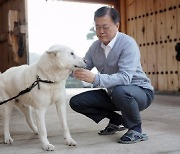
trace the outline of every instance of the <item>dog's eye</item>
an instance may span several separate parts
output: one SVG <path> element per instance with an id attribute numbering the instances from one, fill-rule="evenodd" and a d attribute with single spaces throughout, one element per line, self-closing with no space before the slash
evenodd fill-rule
<path id="1" fill-rule="evenodd" d="M 71 54 L 72 55 L 74 56 L 74 53 L 72 51 Z"/>

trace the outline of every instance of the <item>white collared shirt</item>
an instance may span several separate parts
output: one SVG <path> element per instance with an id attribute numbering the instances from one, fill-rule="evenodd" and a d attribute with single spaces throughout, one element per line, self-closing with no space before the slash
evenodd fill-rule
<path id="1" fill-rule="evenodd" d="M 111 41 L 110 41 L 108 45 L 106 45 L 103 43 L 101 43 L 101 46 L 104 50 L 106 58 L 107 58 L 107 57 L 109 53 L 113 47 L 115 42 L 116 42 L 118 31 L 116 35 Z"/>

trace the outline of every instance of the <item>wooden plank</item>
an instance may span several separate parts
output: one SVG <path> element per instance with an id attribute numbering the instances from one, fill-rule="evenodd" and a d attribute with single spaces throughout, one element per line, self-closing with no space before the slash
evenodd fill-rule
<path id="1" fill-rule="evenodd" d="M 126 23 L 126 0 L 119 0 L 120 2 L 120 19 L 121 17 L 120 21 L 121 20 L 120 24 L 121 22 L 120 27 L 120 31 L 124 33 L 126 33 L 127 32 L 126 27 L 127 26 Z"/>
<path id="2" fill-rule="evenodd" d="M 136 14 L 136 0 L 127 0 L 126 7 L 127 21 L 127 34 L 131 36 L 136 39 L 136 20 L 135 22 L 134 18 Z"/>
<path id="3" fill-rule="evenodd" d="M 13 54 L 12 50 L 10 46 L 10 42 L 6 43 L 5 44 L 5 49 L 8 49 L 7 56 L 8 63 L 8 67 L 6 69 L 10 68 L 10 67 L 18 65 L 14 62 L 14 52 Z M 8 33 L 9 32 L 9 28 L 8 27 L 9 27 L 8 23 L 9 25 L 8 19 L 9 21 L 8 16 L 8 14 L 9 10 L 13 10 L 13 1 L 7 1 L 6 4 L 7 2 L 6 15 L 7 13 L 6 19 L 7 17 L 6 21 L 7 19 L 7 25 L 6 29 Z"/>
<path id="4" fill-rule="evenodd" d="M 24 3 L 25 11 L 25 21 L 24 25 L 26 26 L 26 32 L 24 36 L 25 46 L 25 57 L 23 63 L 25 63 L 29 64 L 29 40 L 28 35 L 29 37 L 28 30 L 28 0 L 24 0 L 25 5 Z"/>
<path id="5" fill-rule="evenodd" d="M 19 63 L 18 48 L 19 48 L 18 43 L 18 35 L 21 33 L 19 33 L 15 35 L 13 32 L 14 32 L 15 24 L 16 23 L 20 24 L 19 23 L 19 18 L 18 11 L 16 10 L 8 10 L 8 32 L 9 32 L 8 36 L 8 40 L 10 47 L 11 45 L 13 56 L 13 61 L 18 64 Z"/>
<path id="6" fill-rule="evenodd" d="M 166 29 L 165 25 L 166 19 L 165 13 L 161 13 L 158 11 L 163 10 L 167 7 L 166 6 L 163 0 L 157 0 L 159 1 L 155 1 L 155 10 L 156 24 L 156 40 L 155 45 L 156 43 L 157 55 L 156 53 L 157 59 L 157 82 L 157 89 L 160 91 L 164 91 L 168 89 L 167 82 L 167 74 L 165 73 L 167 69 L 166 62 L 167 57 L 166 52 L 166 43 L 164 42 L 166 39 Z"/>
<path id="7" fill-rule="evenodd" d="M 3 17 L 2 6 L 0 6 L 0 35 L 2 32 L 3 20 L 2 19 Z"/>
<path id="8" fill-rule="evenodd" d="M 0 6 L 1 6 L 8 0 L 0 0 Z"/>
<path id="9" fill-rule="evenodd" d="M 9 67 L 8 54 L 9 51 L 8 50 L 7 42 L 5 42 L 1 44 L 2 48 L 2 60 L 1 58 L 2 62 L 2 72 L 3 72 Z M 8 9 L 8 5 L 7 3 L 3 3 L 1 10 L 2 8 L 2 24 L 3 22 L 2 27 L 2 33 L 6 33 L 8 32 L 7 27 L 8 27 L 7 22 L 8 24 L 7 19 L 7 12 L 6 12 Z"/>
<path id="10" fill-rule="evenodd" d="M 25 7 L 25 1 L 27 0 L 17 0 L 16 5 L 17 9 L 18 7 L 20 11 L 21 9 L 20 14 L 19 16 L 21 25 L 25 25 L 27 24 L 27 20 L 26 17 L 27 17 L 26 13 L 27 13 L 25 9 L 26 5 Z M 27 61 L 28 49 L 26 48 L 27 46 L 27 39 L 26 41 L 27 37 L 27 34 L 26 33 L 22 35 L 23 39 L 23 43 L 24 49 L 23 55 L 20 59 L 19 63 L 20 65 L 23 64 L 27 64 L 28 60 Z"/>
<path id="11" fill-rule="evenodd" d="M 156 47 L 154 41 L 155 43 L 155 36 L 156 32 L 155 25 L 155 14 L 151 15 L 152 11 L 154 13 L 155 8 L 154 7 L 154 1 L 152 0 L 148 0 L 150 1 L 146 1 L 146 13 L 144 18 L 145 20 L 145 30 L 146 38 L 147 60 L 147 66 L 149 74 L 148 76 L 150 77 L 152 84 L 153 85 L 155 90 L 157 90 L 157 74 L 156 55 Z"/>
<path id="12" fill-rule="evenodd" d="M 180 17 L 180 0 L 176 0 L 176 8 L 177 6 L 176 13 L 176 22 L 177 26 L 176 24 L 177 31 L 176 29 L 177 32 L 176 35 L 177 40 L 176 44 L 178 42 L 180 42 L 180 19 L 179 21 Z M 180 93 L 180 61 L 176 62 L 178 63 L 178 71 L 177 69 L 178 73 L 177 71 L 178 75 L 177 73 L 178 77 L 178 90 Z"/>
<path id="13" fill-rule="evenodd" d="M 166 16 L 166 33 L 168 41 L 167 46 L 167 62 L 168 80 L 168 91 L 177 91 L 178 89 L 178 74 L 174 73 L 176 72 L 178 68 L 177 67 L 177 62 L 175 58 L 175 44 L 174 40 L 177 34 L 176 27 L 177 23 L 176 22 L 177 15 L 176 17 L 176 9 L 173 9 L 173 8 L 176 5 L 176 1 L 174 0 L 170 1 L 166 0 L 166 8 L 172 7 L 172 8 L 172 9 L 165 12 Z"/>
<path id="14" fill-rule="evenodd" d="M 0 43 L 3 43 L 7 41 L 8 40 L 7 33 L 0 33 Z M 2 52 L 2 51 L 1 50 L 1 52 Z"/>
<path id="15" fill-rule="evenodd" d="M 145 15 L 145 0 L 137 0 L 136 14 L 137 20 L 137 24 L 136 29 L 137 33 L 136 40 L 139 46 L 141 54 L 141 62 L 143 69 L 147 75 L 148 72 L 147 65 L 147 55 L 145 43 L 146 42 L 145 27 L 145 22 L 143 16 L 144 13 Z"/>
<path id="16" fill-rule="evenodd" d="M 19 22 L 18 15 L 19 17 L 18 12 L 17 10 L 8 10 L 8 32 L 13 32 L 15 27 L 15 23 L 18 23 Z"/>
<path id="17" fill-rule="evenodd" d="M 2 62 L 3 58 L 2 45 L 0 42 L 0 72 L 2 72 L 2 70 L 3 60 Z M 2 33 L 2 8 L 0 4 L 0 36 Z"/>

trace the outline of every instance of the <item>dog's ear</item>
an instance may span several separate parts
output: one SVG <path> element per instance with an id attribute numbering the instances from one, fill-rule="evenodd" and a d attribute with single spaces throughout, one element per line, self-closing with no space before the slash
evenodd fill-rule
<path id="1" fill-rule="evenodd" d="M 56 56 L 57 55 L 57 51 L 55 50 L 47 50 L 46 53 L 52 56 Z"/>

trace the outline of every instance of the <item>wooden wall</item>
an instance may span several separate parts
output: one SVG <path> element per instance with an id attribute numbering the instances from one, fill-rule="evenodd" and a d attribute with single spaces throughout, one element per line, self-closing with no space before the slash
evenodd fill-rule
<path id="1" fill-rule="evenodd" d="M 3 72 L 10 67 L 19 65 L 24 64 L 28 62 L 27 58 L 28 54 L 27 49 L 27 31 L 26 24 L 27 20 L 26 15 L 26 1 L 24 0 L 1 0 L 0 3 L 0 72 Z"/>
<path id="2" fill-rule="evenodd" d="M 126 12 L 125 10 L 126 16 L 126 27 L 127 33 L 136 39 L 140 48 L 141 54 L 141 62 L 144 70 L 148 76 L 151 80 L 155 90 L 162 91 L 180 91 L 180 63 L 176 59 L 175 45 L 180 41 L 180 0 L 126 0 Z"/>

